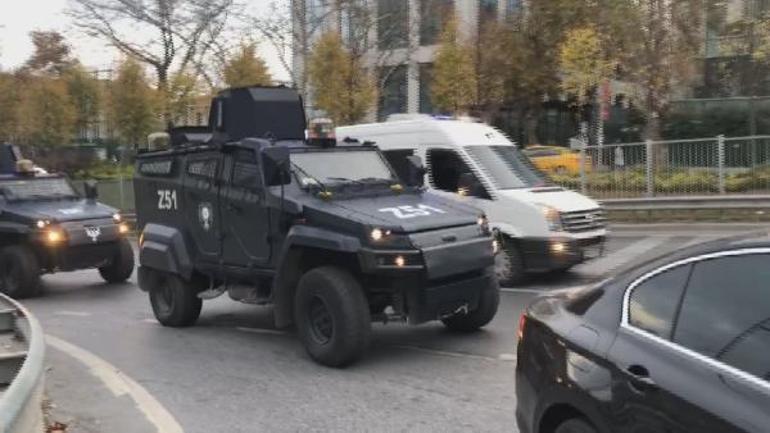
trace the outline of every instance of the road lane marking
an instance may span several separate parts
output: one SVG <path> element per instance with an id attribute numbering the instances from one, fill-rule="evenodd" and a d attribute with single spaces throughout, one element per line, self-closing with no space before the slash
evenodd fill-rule
<path id="1" fill-rule="evenodd" d="M 183 433 L 182 427 L 170 413 L 143 387 L 130 377 L 111 364 L 88 351 L 51 335 L 46 335 L 46 340 L 49 345 L 65 353 L 80 362 L 88 368 L 91 374 L 97 378 L 117 397 L 127 395 L 133 399 L 137 407 L 156 428 L 158 433 Z"/>
<path id="2" fill-rule="evenodd" d="M 459 352 L 455 352 L 433 349 L 412 345 L 405 345 L 389 345 L 389 347 L 425 353 L 440 356 L 447 357 L 471 359 L 500 362 L 501 359 L 497 357 L 481 355 Z"/>
<path id="3" fill-rule="evenodd" d="M 502 361 L 512 362 L 516 362 L 517 360 L 517 355 L 515 354 L 506 353 L 498 355 L 498 359 Z"/>
<path id="4" fill-rule="evenodd" d="M 624 264 L 668 242 L 672 236 L 665 236 L 663 237 L 648 237 L 632 243 L 601 258 L 595 259 L 577 267 L 581 273 L 598 274 L 602 275 L 610 272 Z"/>
<path id="5" fill-rule="evenodd" d="M 69 311 L 58 311 L 53 313 L 55 314 L 53 315 L 62 316 L 83 317 L 89 317 L 93 314 L 87 312 Z"/>
<path id="6" fill-rule="evenodd" d="M 242 327 L 236 327 L 237 330 L 244 332 L 259 334 L 276 335 L 286 335 L 288 332 L 277 330 L 260 328 Z"/>

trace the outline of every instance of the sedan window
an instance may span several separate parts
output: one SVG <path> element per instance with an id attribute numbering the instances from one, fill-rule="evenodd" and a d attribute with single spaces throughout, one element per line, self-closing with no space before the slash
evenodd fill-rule
<path id="1" fill-rule="evenodd" d="M 674 334 L 674 342 L 700 353 L 767 380 L 770 373 L 770 290 L 770 254 L 753 254 L 712 259 L 695 264 L 684 298 Z"/>
<path id="2" fill-rule="evenodd" d="M 684 265 L 660 273 L 644 281 L 632 290 L 629 300 L 629 321 L 631 325 L 651 333 L 661 338 L 670 339 L 672 334 L 677 308 L 688 279 L 692 265 Z"/>

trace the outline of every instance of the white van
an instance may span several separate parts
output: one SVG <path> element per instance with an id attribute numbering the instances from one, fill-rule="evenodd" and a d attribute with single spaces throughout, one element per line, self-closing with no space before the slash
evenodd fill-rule
<path id="1" fill-rule="evenodd" d="M 602 254 L 607 231 L 604 212 L 597 202 L 583 195 L 552 184 L 502 132 L 488 125 L 472 121 L 436 118 L 426 115 L 394 115 L 387 122 L 340 127 L 335 130 L 338 140 L 347 138 L 374 142 L 384 153 L 393 167 L 401 176 L 406 176 L 408 156 L 417 155 L 426 163 L 426 185 L 436 192 L 449 194 L 461 200 L 468 201 L 485 212 L 491 225 L 498 232 L 501 251 L 498 255 L 497 272 L 502 284 L 517 283 L 527 272 L 545 272 L 564 271 L 585 260 Z"/>

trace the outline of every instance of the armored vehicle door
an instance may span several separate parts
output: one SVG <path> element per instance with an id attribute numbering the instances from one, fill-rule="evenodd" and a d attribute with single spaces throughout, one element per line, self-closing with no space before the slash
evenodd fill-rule
<path id="1" fill-rule="evenodd" d="M 188 155 L 184 169 L 184 201 L 181 207 L 190 235 L 194 238 L 197 249 L 198 259 L 218 264 L 221 254 L 221 218 L 219 210 L 219 183 L 218 179 L 222 170 L 222 156 L 220 152 L 213 152 L 196 153 Z M 159 190 L 159 207 L 177 206 L 175 192 L 170 197 L 164 197 Z"/>
<path id="2" fill-rule="evenodd" d="M 252 267 L 266 264 L 269 259 L 270 249 L 268 241 L 269 226 L 268 221 L 268 210 L 264 202 L 262 179 L 255 152 L 250 149 L 239 149 L 228 155 L 228 170 L 230 177 L 223 185 L 221 200 L 224 236 L 223 243 L 223 256 L 225 264 L 233 266 L 246 267 Z"/>

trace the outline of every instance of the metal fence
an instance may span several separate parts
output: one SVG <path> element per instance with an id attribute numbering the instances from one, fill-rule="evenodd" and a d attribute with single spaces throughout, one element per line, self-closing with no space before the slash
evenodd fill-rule
<path id="1" fill-rule="evenodd" d="M 770 136 L 760 136 L 728 138 L 720 136 L 712 138 L 702 139 L 587 146 L 579 141 L 577 146 L 580 152 L 577 169 L 570 170 L 566 167 L 553 175 L 553 180 L 557 183 L 600 199 L 647 197 L 674 197 L 678 196 L 740 194 L 770 194 Z"/>

